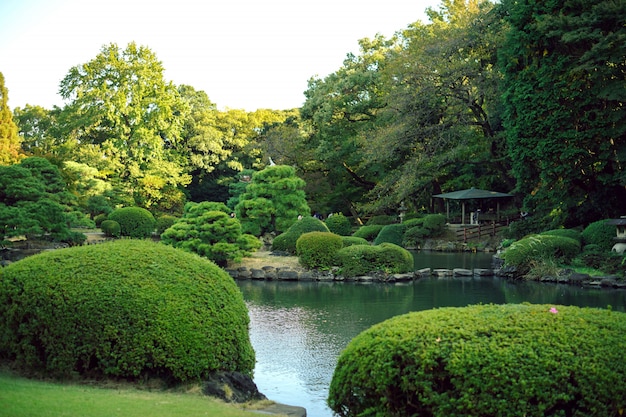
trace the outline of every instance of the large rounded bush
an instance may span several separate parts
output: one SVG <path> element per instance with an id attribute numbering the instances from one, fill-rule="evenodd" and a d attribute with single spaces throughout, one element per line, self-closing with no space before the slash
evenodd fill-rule
<path id="1" fill-rule="evenodd" d="M 117 221 L 111 220 L 103 220 L 100 226 L 102 233 L 103 233 L 108 237 L 120 237 L 121 232 L 121 228 L 119 223 Z"/>
<path id="2" fill-rule="evenodd" d="M 302 234 L 315 231 L 325 232 L 329 232 L 329 230 L 325 223 L 315 217 L 307 216 L 297 221 L 292 225 L 291 225 L 287 231 L 277 236 L 272 243 L 272 250 L 277 251 L 282 251 L 294 254 L 296 253 L 296 243 L 298 239 Z"/>
<path id="3" fill-rule="evenodd" d="M 360 227 L 357 231 L 353 233 L 354 238 L 355 237 L 363 238 L 369 241 L 373 241 L 377 236 L 384 226 L 382 225 L 365 225 Z"/>
<path id="4" fill-rule="evenodd" d="M 589 224 L 581 233 L 584 245 L 593 244 L 599 245 L 603 250 L 610 251 L 614 244 L 615 244 L 616 230 L 615 226 L 608 224 L 606 220 L 601 220 Z"/>
<path id="5" fill-rule="evenodd" d="M 354 245 L 370 245 L 370 242 L 363 238 L 352 236 L 342 236 L 343 247 L 346 247 Z"/>
<path id="6" fill-rule="evenodd" d="M 376 245 L 383 243 L 392 243 L 401 246 L 403 241 L 403 237 L 407 227 L 403 224 L 397 223 L 395 224 L 385 225 L 381 230 L 376 238 L 375 238 L 373 243 Z"/>
<path id="7" fill-rule="evenodd" d="M 296 243 L 296 251 L 300 264 L 305 267 L 311 269 L 328 269 L 336 264 L 336 255 L 343 245 L 341 236 L 330 232 L 310 232 L 302 235 L 298 239 Z"/>
<path id="8" fill-rule="evenodd" d="M 518 273 L 523 275 L 529 271 L 532 261 L 545 260 L 553 260 L 560 262 L 567 263 L 579 254 L 581 250 L 580 242 L 574 239 L 567 237 L 551 235 L 532 235 L 511 244 L 501 256 L 505 261 L 506 265 L 516 267 Z"/>
<path id="9" fill-rule="evenodd" d="M 410 252 L 401 247 L 391 243 L 383 243 L 377 246 L 361 245 L 354 245 L 340 249 L 337 253 L 337 260 L 340 267 L 342 275 L 348 277 L 361 276 L 376 271 L 384 271 L 390 273 L 404 273 L 413 271 L 414 267 L 414 262 L 413 257 Z"/>
<path id="10" fill-rule="evenodd" d="M 325 223 L 329 230 L 331 232 L 341 236 L 350 236 L 352 233 L 352 225 L 349 219 L 341 213 L 336 213 L 326 218 Z"/>
<path id="11" fill-rule="evenodd" d="M 121 236 L 124 236 L 134 238 L 149 238 L 155 229 L 156 221 L 153 215 L 146 209 L 139 207 L 124 207 L 115 210 L 109 214 L 108 219 L 116 221 L 120 224 L 121 232 Z"/>
<path id="12" fill-rule="evenodd" d="M 214 371 L 236 371 L 251 374 L 255 364 L 254 354 L 248 335 L 249 318 L 242 296 L 233 280 L 215 264 L 196 255 L 148 240 L 119 240 L 108 243 L 45 252 L 14 263 L 0 271 L 0 358 L 11 359 L 20 370 L 61 377 L 77 374 L 93 377 L 116 377 L 133 379 L 149 376 L 157 376 L 171 382 L 200 380 Z"/>
<path id="13" fill-rule="evenodd" d="M 508 304 L 435 309 L 398 316 L 372 327 L 354 338 L 340 356 L 330 385 L 328 403 L 339 416 L 375 416 L 488 417 L 619 416 L 626 407 L 625 387 L 626 369 L 623 353 L 626 349 L 626 314 L 596 309 L 560 306 Z"/>

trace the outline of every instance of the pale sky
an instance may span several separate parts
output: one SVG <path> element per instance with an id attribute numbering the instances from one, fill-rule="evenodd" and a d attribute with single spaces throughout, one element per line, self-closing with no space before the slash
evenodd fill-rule
<path id="1" fill-rule="evenodd" d="M 11 109 L 29 104 L 51 109 L 53 105 L 63 106 L 63 102 L 58 93 L 59 84 L 71 67 L 88 62 L 96 57 L 105 44 L 116 43 L 122 50 L 132 41 L 149 48 L 164 65 L 166 80 L 178 85 L 185 84 L 206 92 L 211 100 L 220 108 L 244 109 L 250 112 L 262 107 L 278 110 L 301 107 L 308 80 L 314 76 L 323 77 L 339 69 L 348 53 L 358 53 L 358 39 L 373 38 L 378 32 L 387 38 L 418 20 L 426 22 L 425 11 L 428 7 L 439 8 L 440 0 L 179 0 L 172 1 L 152 0 L 0 0 L 0 72 L 4 75 Z"/>

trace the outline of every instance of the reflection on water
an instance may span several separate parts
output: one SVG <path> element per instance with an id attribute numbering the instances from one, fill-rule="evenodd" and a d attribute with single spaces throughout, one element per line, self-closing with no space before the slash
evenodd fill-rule
<path id="1" fill-rule="evenodd" d="M 485 278 L 445 279 L 424 279 L 411 283 L 390 285 L 384 284 L 253 281 L 238 281 L 249 309 L 251 321 L 250 335 L 257 359 L 254 379 L 260 391 L 274 401 L 306 407 L 308 417 L 328 417 L 332 415 L 325 402 L 338 355 L 353 337 L 373 325 L 394 316 L 408 312 L 448 306 L 462 306 L 480 303 L 518 303 L 522 302 L 586 306 L 606 308 L 609 304 L 616 311 L 626 311 L 626 290 L 585 289 L 563 285 L 528 283 L 513 284 L 493 277 Z"/>

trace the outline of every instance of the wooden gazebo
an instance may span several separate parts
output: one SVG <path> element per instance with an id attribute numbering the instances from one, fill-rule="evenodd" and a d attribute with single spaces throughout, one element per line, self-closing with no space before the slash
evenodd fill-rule
<path id="1" fill-rule="evenodd" d="M 473 188 L 447 193 L 433 195 L 433 197 L 445 199 L 446 203 L 446 213 L 448 222 L 450 218 L 449 211 L 449 200 L 460 200 L 462 204 L 462 211 L 461 224 L 465 224 L 465 204 L 467 200 L 471 200 L 496 199 L 497 205 L 497 219 L 499 219 L 499 212 L 500 210 L 499 199 L 506 198 L 512 198 L 514 195 L 498 192 L 478 189 L 471 187 Z"/>

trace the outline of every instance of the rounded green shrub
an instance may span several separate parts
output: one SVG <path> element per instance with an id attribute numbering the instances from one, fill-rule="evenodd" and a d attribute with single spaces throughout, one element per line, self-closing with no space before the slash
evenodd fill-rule
<path id="1" fill-rule="evenodd" d="M 424 242 L 424 240 L 430 236 L 430 230 L 425 228 L 421 226 L 415 226 L 407 229 L 403 236 L 402 246 L 407 247 L 417 247 Z"/>
<path id="2" fill-rule="evenodd" d="M 346 247 L 354 245 L 370 245 L 370 242 L 363 238 L 352 236 L 342 236 L 342 239 L 343 247 Z"/>
<path id="3" fill-rule="evenodd" d="M 371 217 L 371 218 L 367 220 L 366 225 L 387 225 L 395 223 L 398 221 L 398 216 L 392 215 L 376 215 Z"/>
<path id="4" fill-rule="evenodd" d="M 236 371 L 251 375 L 255 363 L 254 352 L 249 340 L 247 309 L 238 287 L 228 274 L 213 263 L 196 255 L 152 241 L 127 239 L 96 245 L 77 247 L 41 253 L 4 267 L 0 273 L 0 358 L 11 360 L 19 370 L 63 378 L 75 374 L 91 377 L 113 377 L 133 380 L 146 377 L 158 377 L 170 382 L 199 381 L 216 371 Z"/>
<path id="5" fill-rule="evenodd" d="M 430 236 L 437 236 L 443 233 L 445 229 L 446 225 L 446 217 L 442 214 L 430 214 L 425 216 L 423 220 L 423 227 L 430 231 Z"/>
<path id="6" fill-rule="evenodd" d="M 371 242 L 376 238 L 382 229 L 384 225 L 363 225 L 351 236 L 363 238 Z"/>
<path id="7" fill-rule="evenodd" d="M 626 408 L 624 381 L 626 377 L 626 362 L 622 359 L 626 346 L 626 314 L 607 310 L 562 306 L 509 304 L 505 305 L 482 305 L 459 308 L 444 308 L 411 313 L 393 318 L 374 326 L 355 337 L 339 357 L 329 389 L 328 404 L 339 417 L 365 416 L 498 417 L 619 416 Z"/>
<path id="8" fill-rule="evenodd" d="M 121 232 L 121 236 L 124 236 L 134 238 L 146 238 L 150 237 L 155 229 L 156 222 L 153 215 L 146 209 L 139 207 L 124 207 L 115 210 L 109 214 L 108 219 L 116 221 L 120 224 Z"/>
<path id="9" fill-rule="evenodd" d="M 156 219 L 156 233 L 160 236 L 166 230 L 174 224 L 178 219 L 178 217 L 170 215 L 165 214 L 160 216 Z"/>
<path id="10" fill-rule="evenodd" d="M 101 223 L 106 220 L 108 219 L 108 214 L 102 213 L 97 215 L 93 218 L 96 227 L 100 227 Z"/>
<path id="11" fill-rule="evenodd" d="M 187 251 L 196 253 L 209 259 L 221 266 L 226 266 L 229 261 L 239 261 L 250 253 L 249 248 L 257 248 L 253 242 L 259 240 L 255 238 L 251 239 L 242 238 L 242 229 L 239 221 L 221 210 L 215 210 L 217 203 L 205 202 L 201 203 L 189 203 L 185 205 L 185 210 L 182 217 L 162 233 L 161 242 Z"/>
<path id="12" fill-rule="evenodd" d="M 541 233 L 541 235 L 545 235 L 560 236 L 571 238 L 581 242 L 582 239 L 581 234 L 582 233 L 577 230 L 573 229 L 553 229 Z"/>
<path id="13" fill-rule="evenodd" d="M 336 255 L 343 245 L 341 236 L 330 232 L 309 232 L 301 235 L 296 242 L 296 253 L 299 258 L 300 265 L 310 269 L 328 269 L 336 264 Z"/>
<path id="14" fill-rule="evenodd" d="M 403 241 L 404 234 L 406 230 L 406 226 L 404 224 L 396 223 L 395 224 L 385 225 L 381 230 L 375 239 L 373 243 L 376 245 L 383 243 L 392 243 L 401 246 Z"/>
<path id="15" fill-rule="evenodd" d="M 599 245 L 603 250 L 610 251 L 615 243 L 616 231 L 616 227 L 612 225 L 607 224 L 606 220 L 600 220 L 590 224 L 583 230 L 581 234 L 584 245 L 593 244 Z"/>
<path id="16" fill-rule="evenodd" d="M 100 227 L 105 236 L 110 237 L 120 237 L 121 229 L 120 225 L 117 221 L 111 220 L 105 220 L 101 223 Z"/>
<path id="17" fill-rule="evenodd" d="M 350 236 L 352 233 L 352 225 L 349 219 L 341 213 L 336 213 L 329 217 L 324 221 L 330 232 L 331 232 L 341 236 Z"/>
<path id="18" fill-rule="evenodd" d="M 528 272 L 532 262 L 539 260 L 545 260 L 550 259 L 561 262 L 567 263 L 579 254 L 581 250 L 580 242 L 572 238 L 552 235 L 532 235 L 515 242 L 500 255 L 505 261 L 505 265 L 516 267 L 518 274 L 522 275 Z"/>
<path id="19" fill-rule="evenodd" d="M 390 273 L 404 273 L 413 271 L 414 267 L 414 262 L 413 257 L 410 252 L 401 247 L 391 243 L 383 243 L 377 246 L 365 245 L 354 245 L 340 249 L 337 253 L 337 262 L 341 269 L 341 273 L 346 277 L 351 277 L 364 275 L 376 271 L 384 271 Z"/>
<path id="20" fill-rule="evenodd" d="M 291 225 L 287 231 L 277 236 L 272 243 L 272 251 L 284 251 L 292 254 L 296 254 L 296 243 L 298 239 L 302 234 L 315 231 L 325 232 L 329 232 L 328 228 L 324 222 L 312 216 L 307 216 L 297 221 L 292 225 Z"/>

